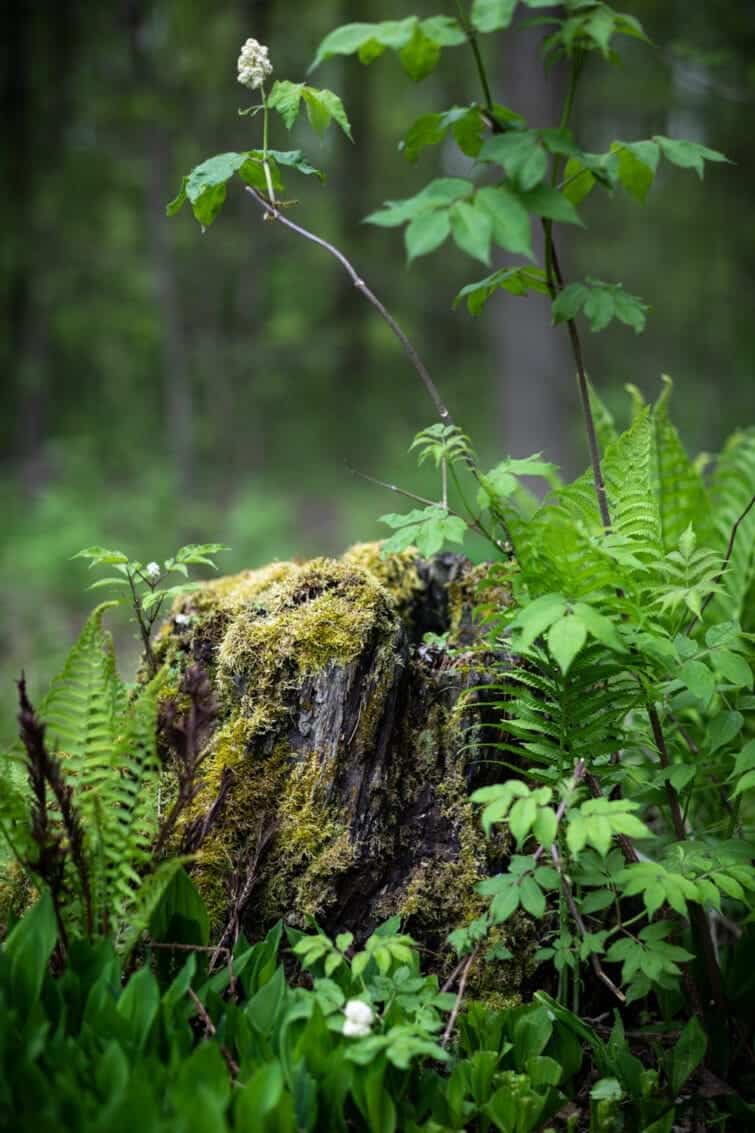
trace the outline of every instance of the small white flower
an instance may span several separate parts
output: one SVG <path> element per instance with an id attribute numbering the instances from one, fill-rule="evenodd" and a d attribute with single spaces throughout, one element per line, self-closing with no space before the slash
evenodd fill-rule
<path id="1" fill-rule="evenodd" d="M 153 561 L 148 563 L 145 569 L 145 574 L 150 582 L 155 583 L 161 578 L 161 570 L 159 564 Z"/>
<path id="2" fill-rule="evenodd" d="M 371 1028 L 367 1025 L 359 1023 L 346 1019 L 344 1022 L 342 1032 L 346 1037 L 364 1037 L 371 1034 Z"/>
<path id="3" fill-rule="evenodd" d="M 252 38 L 248 38 L 242 47 L 238 62 L 238 81 L 243 85 L 252 89 L 256 89 L 262 86 L 268 76 L 272 74 L 273 68 L 268 57 L 268 48 Z"/>
<path id="4" fill-rule="evenodd" d="M 372 1008 L 362 1000 L 356 999 L 350 999 L 344 1006 L 345 1021 L 343 1027 L 343 1034 L 350 1037 L 362 1037 L 371 1034 L 371 1026 L 375 1017 Z"/>
<path id="5" fill-rule="evenodd" d="M 176 626 L 180 627 L 184 627 L 190 624 L 192 620 L 191 616 L 187 614 L 183 614 L 179 613 L 174 616 L 174 622 Z"/>

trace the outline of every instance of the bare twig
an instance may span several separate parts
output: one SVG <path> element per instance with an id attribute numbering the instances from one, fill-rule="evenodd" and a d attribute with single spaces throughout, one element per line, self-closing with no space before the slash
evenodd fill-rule
<path id="1" fill-rule="evenodd" d="M 741 525 L 755 504 L 755 495 L 753 495 L 746 507 L 734 523 L 731 532 L 721 569 L 714 581 L 715 587 L 720 582 L 728 567 L 738 532 Z M 702 620 L 704 613 L 714 596 L 715 591 L 711 591 L 707 596 L 701 606 L 699 615 L 695 615 L 687 625 L 685 632 L 688 636 L 698 620 Z"/>
<path id="2" fill-rule="evenodd" d="M 246 190 L 264 211 L 266 219 L 277 221 L 302 237 L 324 249 L 339 262 L 349 275 L 354 285 L 374 307 L 388 325 L 400 343 L 420 378 L 425 389 L 430 397 L 443 424 L 454 425 L 453 419 L 428 371 L 415 348 L 394 317 L 371 290 L 345 255 L 335 246 L 304 227 L 292 221 L 262 194 L 248 185 Z"/>
<path id="3" fill-rule="evenodd" d="M 379 479 L 355 469 L 347 463 L 347 468 L 350 473 L 372 484 L 421 504 L 437 507 L 437 502 L 429 499 L 390 483 Z M 492 535 L 478 519 L 469 519 L 459 512 L 448 506 L 447 501 L 441 505 L 449 514 L 459 517 L 470 529 L 475 531 L 491 543 L 499 551 L 505 551 L 503 543 Z"/>
<path id="4" fill-rule="evenodd" d="M 446 1027 L 440 1043 L 441 1047 L 445 1049 L 449 1042 L 462 1004 L 470 969 L 472 965 L 479 953 L 479 944 L 465 961 L 461 975 L 457 996 Z"/>
<path id="5" fill-rule="evenodd" d="M 551 845 L 551 855 L 561 881 L 561 886 L 572 917 L 583 939 L 587 939 L 588 931 L 574 898 L 570 883 L 563 866 L 556 844 Z M 622 1005 L 626 1003 L 626 997 L 605 972 L 596 953 L 590 953 L 590 962 L 596 977 L 606 986 Z"/>
<path id="6" fill-rule="evenodd" d="M 216 1036 L 216 1028 L 204 1005 L 194 990 L 189 986 L 188 993 L 194 1004 L 200 1019 L 205 1029 L 206 1034 L 210 1037 Z M 220 1050 L 232 1075 L 236 1078 L 240 1072 L 240 1068 L 228 1049 L 225 1045 L 221 1044 Z"/>

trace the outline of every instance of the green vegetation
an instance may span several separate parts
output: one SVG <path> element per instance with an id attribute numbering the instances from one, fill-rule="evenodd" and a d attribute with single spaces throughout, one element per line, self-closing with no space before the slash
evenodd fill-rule
<path id="1" fill-rule="evenodd" d="M 438 416 L 410 446 L 433 474 L 433 497 L 385 484 L 412 508 L 382 516 L 392 535 L 379 548 L 361 544 L 338 560 L 277 564 L 192 588 L 161 584 L 225 548 L 191 544 L 159 566 L 94 546 L 79 555 L 116 573 L 94 584 L 126 588 L 144 653 L 135 687 L 122 684 L 98 606 L 38 710 L 19 681 L 21 742 L 8 752 L 0 785 L 0 823 L 3 835 L 0 1121 L 5 1129 L 201 1130 L 535 1133 L 671 1133 L 676 1129 L 747 1130 L 755 1117 L 752 954 L 754 915 L 755 429 L 738 429 L 716 457 L 689 458 L 670 416 L 671 380 L 652 404 L 632 386 L 630 426 L 622 432 L 587 376 L 583 326 L 644 328 L 650 305 L 613 281 L 568 281 L 560 254 L 563 227 L 579 228 L 586 199 L 620 191 L 642 204 L 664 164 L 698 173 L 727 158 L 703 144 L 660 134 L 586 151 L 571 126 L 575 101 L 595 62 L 616 62 L 623 43 L 647 40 L 640 21 L 597 0 L 568 0 L 559 11 L 537 0 L 476 0 L 453 15 L 346 24 L 324 37 L 313 64 L 355 55 L 364 66 L 392 53 L 415 82 L 432 76 L 446 51 L 466 51 L 481 99 L 405 123 L 404 154 L 413 162 L 431 145 L 454 146 L 454 171 L 369 215 L 377 228 L 402 227 L 410 262 L 452 241 L 465 256 L 491 267 L 494 247 L 513 259 L 457 292 L 474 316 L 488 304 L 546 298 L 570 345 L 589 452 L 589 470 L 570 483 L 540 454 L 483 464 L 408 336 L 341 250 L 303 224 L 282 178 L 319 173 L 299 151 L 271 148 L 273 115 L 290 131 L 303 113 L 317 135 L 334 123 L 350 139 L 349 108 L 331 90 L 275 79 L 266 47 L 248 39 L 239 60 L 239 80 L 260 99 L 244 112 L 261 133 L 257 148 L 210 157 L 185 175 L 169 215 L 187 205 L 206 230 L 236 191 L 247 193 L 277 238 L 331 256 L 402 346 Z M 280 728 L 291 692 L 347 668 L 372 641 L 378 709 L 382 661 L 395 650 L 394 620 L 418 588 L 418 559 L 474 540 L 481 561 L 451 589 L 450 631 L 422 643 L 445 663 L 469 666 L 485 655 L 484 705 L 494 721 L 493 740 L 462 732 L 464 700 L 442 721 L 444 744 L 490 766 L 493 780 L 468 796 L 467 765 L 458 757 L 436 788 L 460 833 L 458 859 L 414 876 L 399 910 L 374 931 L 325 933 L 318 922 L 356 852 L 348 817 L 322 789 L 316 750 L 294 764 Z M 569 72 L 560 125 L 543 129 L 495 99 L 480 42 L 510 26 L 518 7 L 545 21 L 544 57 Z M 228 918 L 227 874 L 235 842 L 259 829 L 255 869 L 272 835 L 263 824 L 275 803 L 276 826 L 267 879 L 251 899 L 255 932 L 240 931 L 243 877 Z M 454 912 L 456 925 L 425 957 L 406 926 L 445 925 Z M 463 639 L 471 590 L 479 634 Z M 276 908 L 294 903 L 296 924 L 277 921 Z M 228 800 L 228 822 L 207 817 Z M 171 621 L 152 637 L 171 600 Z"/>

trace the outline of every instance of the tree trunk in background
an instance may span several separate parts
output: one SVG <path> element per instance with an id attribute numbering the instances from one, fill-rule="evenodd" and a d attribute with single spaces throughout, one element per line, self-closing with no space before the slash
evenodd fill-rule
<path id="1" fill-rule="evenodd" d="M 49 18 L 39 17 L 30 6 L 9 5 L 3 25 L 5 44 L 2 91 L 2 107 L 7 143 L 2 171 L 12 214 L 12 226 L 7 233 L 8 277 L 4 304 L 6 315 L 4 374 L 6 383 L 6 412 L 13 417 L 13 433 L 7 437 L 6 448 L 18 463 L 22 484 L 32 494 L 48 476 L 45 454 L 46 412 L 54 382 L 49 353 L 49 314 L 37 280 L 44 275 L 46 262 L 54 255 L 53 222 L 37 214 L 36 181 L 55 178 L 57 157 L 70 115 L 70 95 L 78 35 L 78 7 L 73 2 L 56 6 Z M 55 93 L 37 105 L 33 77 L 41 65 L 45 73 L 47 89 Z"/>
<path id="2" fill-rule="evenodd" d="M 486 316 L 496 376 L 498 433 L 504 451 L 519 458 L 540 450 L 568 473 L 574 471 L 575 460 L 570 427 L 574 402 L 574 369 L 564 329 L 552 329 L 549 303 L 540 295 L 521 298 L 502 293 L 489 302 Z M 523 114 L 533 127 L 557 125 L 561 111 L 562 87 L 557 69 L 545 73 L 539 53 L 543 28 L 519 28 L 516 34 L 506 38 L 506 56 L 501 69 L 502 81 L 499 85 L 499 97 L 506 105 Z M 539 226 L 532 223 L 537 256 L 542 257 L 542 240 Z"/>
<path id="3" fill-rule="evenodd" d="M 160 315 L 162 404 L 167 442 L 180 497 L 186 499 L 191 491 L 193 459 L 193 394 L 187 366 L 187 355 L 177 285 L 171 235 L 166 224 L 165 205 L 174 193 L 167 171 L 169 144 L 160 123 L 160 100 L 157 89 L 158 80 L 145 33 L 151 5 L 140 0 L 128 0 L 126 14 L 130 37 L 132 66 L 137 87 L 150 99 L 144 130 L 144 145 L 146 157 L 146 199 L 147 227 L 153 272 L 156 304 Z"/>

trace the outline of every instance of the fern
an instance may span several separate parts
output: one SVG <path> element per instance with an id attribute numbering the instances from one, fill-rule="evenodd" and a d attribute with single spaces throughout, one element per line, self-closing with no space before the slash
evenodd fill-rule
<path id="1" fill-rule="evenodd" d="M 107 896 L 109 908 L 117 919 L 124 919 L 142 882 L 140 871 L 149 867 L 151 860 L 151 847 L 157 834 L 158 823 L 155 793 L 160 771 L 156 748 L 156 721 L 158 698 L 164 683 L 163 674 L 159 674 L 140 693 L 130 707 L 124 731 L 114 748 L 115 764 L 101 801 L 108 807 L 103 825 Z"/>
<path id="2" fill-rule="evenodd" d="M 503 739 L 492 746 L 503 752 L 521 757 L 523 749 L 532 759 L 536 769 L 527 773 L 545 781 L 555 781 L 567 774 L 577 759 L 584 759 L 589 769 L 601 763 L 622 745 L 624 716 L 641 702 L 640 691 L 616 655 L 598 643 L 591 643 L 582 650 L 565 678 L 544 650 L 536 647 L 528 651 L 524 663 L 502 674 L 502 682 L 496 686 L 499 696 L 491 701 L 501 712 Z"/>
<path id="3" fill-rule="evenodd" d="M 110 634 L 101 626 L 104 613 L 115 603 L 105 603 L 94 609 L 43 702 L 39 713 L 47 732 L 43 741 L 73 798 L 83 837 L 87 884 L 87 918 L 96 932 L 124 934 L 124 924 L 140 925 L 178 865 L 152 862 L 152 848 L 158 836 L 158 819 L 155 796 L 160 770 L 156 747 L 156 722 L 158 701 L 164 682 L 162 673 L 128 699 L 125 685 L 118 677 Z M 13 770 L 18 758 L 14 751 L 6 754 L 5 772 L 0 779 L 0 824 L 16 859 L 33 870 L 35 858 L 33 830 L 33 798 Z M 59 814 L 53 806 L 46 815 L 67 853 L 61 910 L 69 925 L 80 930 L 84 922 L 82 893 Z"/>
<path id="4" fill-rule="evenodd" d="M 690 459 L 682 443 L 677 430 L 668 417 L 668 407 L 673 386 L 670 378 L 663 376 L 665 386 L 652 412 L 652 421 L 654 426 L 655 462 L 653 481 L 654 492 L 659 506 L 663 542 L 666 552 L 675 549 L 683 532 L 692 524 L 700 544 L 710 544 L 713 532 L 710 500 L 699 469 Z"/>
<path id="5" fill-rule="evenodd" d="M 727 443 L 717 463 L 711 486 L 716 544 L 722 555 L 726 554 L 735 523 L 740 519 L 755 493 L 755 428 L 733 434 Z M 742 619 L 749 592 L 755 582 L 755 507 L 740 524 L 722 581 L 724 593 L 711 604 L 711 620 L 719 620 L 723 618 Z M 742 628 L 749 630 L 755 628 L 751 621 Z"/>

